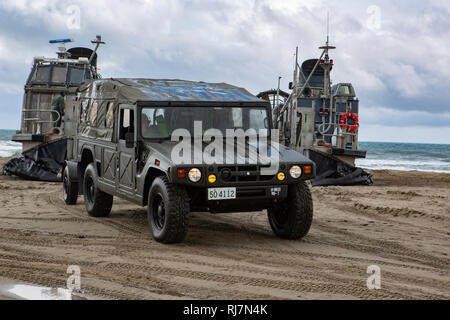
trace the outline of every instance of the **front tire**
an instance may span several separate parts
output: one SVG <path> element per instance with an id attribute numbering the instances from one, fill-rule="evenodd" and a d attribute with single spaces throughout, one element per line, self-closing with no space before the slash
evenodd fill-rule
<path id="1" fill-rule="evenodd" d="M 311 193 L 309 188 L 304 181 L 299 183 L 289 186 L 288 198 L 284 201 L 273 207 L 268 209 L 268 217 L 270 225 L 275 235 L 281 238 L 293 240 L 299 239 L 307 235 L 311 226 L 313 217 L 313 205 Z"/>
<path id="2" fill-rule="evenodd" d="M 63 174 L 63 196 L 64 200 L 67 205 L 75 205 L 77 201 L 78 195 L 78 183 L 74 182 L 73 183 L 70 179 L 68 166 L 67 165 L 64 169 Z"/>
<path id="3" fill-rule="evenodd" d="M 153 237 L 156 241 L 168 244 L 182 242 L 186 237 L 188 229 L 188 216 L 190 211 L 189 198 L 185 188 L 171 184 L 166 176 L 161 176 L 156 178 L 153 182 L 149 192 L 147 213 L 149 226 Z"/>
<path id="4" fill-rule="evenodd" d="M 95 167 L 92 163 L 87 166 L 84 175 L 83 186 L 83 190 L 86 209 L 89 215 L 95 217 L 105 217 L 110 214 L 113 202 L 113 196 L 110 195 L 98 189 L 98 175 Z"/>

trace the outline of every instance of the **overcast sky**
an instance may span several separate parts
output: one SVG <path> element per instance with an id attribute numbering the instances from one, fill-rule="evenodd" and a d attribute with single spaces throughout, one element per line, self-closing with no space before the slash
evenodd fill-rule
<path id="1" fill-rule="evenodd" d="M 85 1 L 67 0 L 0 0 L 0 129 L 19 129 L 23 89 L 34 56 L 54 57 L 56 49 L 47 40 L 65 37 L 75 38 L 75 46 L 91 46 L 90 42 L 100 33 L 106 43 L 99 51 L 99 68 L 103 77 L 127 77 L 172 78 L 213 82 L 225 82 L 246 88 L 253 94 L 276 87 L 277 77 L 282 75 L 282 89 L 287 90 L 288 82 L 292 81 L 293 57 L 296 45 L 300 47 L 300 60 L 320 56 L 318 48 L 326 40 L 326 15 L 330 12 L 330 40 L 337 48 L 331 55 L 335 62 L 332 77 L 334 83 L 352 82 L 360 102 L 360 141 L 382 141 L 450 143 L 450 0 L 414 1 L 409 0 L 383 1 L 244 0 L 137 0 L 133 1 L 105 0 Z"/>

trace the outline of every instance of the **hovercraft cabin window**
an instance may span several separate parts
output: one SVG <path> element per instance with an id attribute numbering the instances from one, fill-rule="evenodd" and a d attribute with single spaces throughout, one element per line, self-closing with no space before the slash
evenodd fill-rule
<path id="1" fill-rule="evenodd" d="M 70 70 L 70 84 L 81 84 L 85 79 L 85 70 L 83 69 L 73 68 L 73 66 Z"/>
<path id="2" fill-rule="evenodd" d="M 32 81 L 35 82 L 48 83 L 49 81 L 50 76 L 51 66 L 38 66 L 36 69 L 32 78 Z"/>
<path id="3" fill-rule="evenodd" d="M 89 69 L 87 68 L 75 67 L 71 67 L 70 69 L 69 82 L 71 85 L 79 85 L 87 79 L 91 79 L 92 77 Z"/>
<path id="4" fill-rule="evenodd" d="M 53 67 L 51 78 L 51 83 L 65 83 L 66 79 L 66 74 L 67 70 L 66 67 L 62 66 L 57 66 L 59 67 Z"/>
<path id="5" fill-rule="evenodd" d="M 349 86 L 345 85 L 341 85 L 339 88 L 338 94 L 343 95 L 349 95 L 351 94 Z"/>

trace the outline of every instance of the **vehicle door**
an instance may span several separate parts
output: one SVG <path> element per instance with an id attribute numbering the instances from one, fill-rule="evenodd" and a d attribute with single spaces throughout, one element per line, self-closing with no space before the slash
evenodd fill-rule
<path id="1" fill-rule="evenodd" d="M 128 196 L 133 196 L 135 192 L 136 180 L 135 149 L 136 133 L 135 119 L 136 113 L 135 106 L 121 104 L 119 107 L 118 119 L 119 118 L 117 134 L 118 134 L 117 153 L 116 185 L 117 192 Z M 126 138 L 132 136 L 133 143 L 127 145 Z"/>

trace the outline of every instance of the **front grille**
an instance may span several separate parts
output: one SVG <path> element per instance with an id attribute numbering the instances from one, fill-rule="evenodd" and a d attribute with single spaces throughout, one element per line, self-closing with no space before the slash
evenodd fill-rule
<path id="1" fill-rule="evenodd" d="M 218 177 L 221 182 L 231 183 L 229 182 L 248 182 L 267 181 L 271 181 L 276 175 L 261 175 L 261 168 L 266 167 L 267 166 L 255 165 L 237 165 L 235 166 L 220 166 L 217 168 L 218 172 Z"/>

